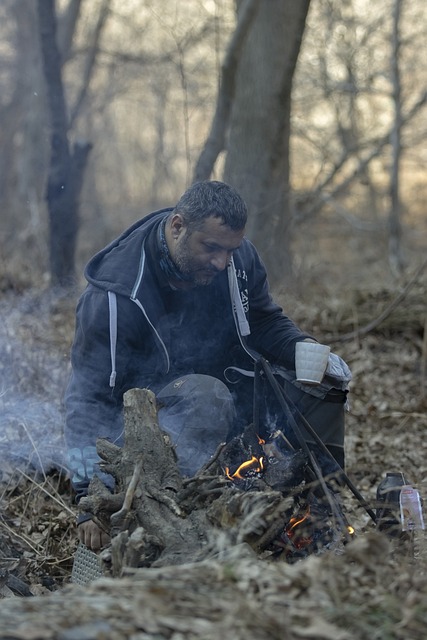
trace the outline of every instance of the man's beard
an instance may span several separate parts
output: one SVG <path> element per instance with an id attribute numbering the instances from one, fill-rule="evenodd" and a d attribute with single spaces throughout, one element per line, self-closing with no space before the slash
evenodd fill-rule
<path id="1" fill-rule="evenodd" d="M 175 250 L 175 254 L 173 257 L 173 261 L 183 275 L 186 281 L 192 284 L 193 287 L 209 285 L 213 279 L 219 272 L 216 268 L 202 266 L 192 258 L 188 246 L 189 235 L 185 235 Z"/>

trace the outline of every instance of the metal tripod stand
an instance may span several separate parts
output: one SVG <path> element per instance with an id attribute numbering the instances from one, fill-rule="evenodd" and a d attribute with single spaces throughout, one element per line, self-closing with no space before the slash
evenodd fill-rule
<path id="1" fill-rule="evenodd" d="M 366 511 L 375 524 L 377 524 L 377 517 L 361 494 L 350 480 L 345 472 L 335 459 L 313 428 L 286 393 L 285 389 L 276 380 L 271 364 L 264 357 L 260 356 L 255 363 L 254 378 L 253 421 L 255 429 L 259 432 L 260 420 L 260 406 L 261 382 L 263 374 L 272 388 L 288 423 L 292 430 L 301 448 L 306 455 L 310 463 L 312 471 L 330 504 L 332 512 L 337 511 L 332 502 L 328 488 L 320 466 L 315 454 L 308 445 L 302 433 L 298 423 L 300 423 L 313 439 L 323 453 L 334 463 L 339 480 L 345 483 L 360 504 Z M 348 528 L 344 520 L 342 514 L 334 512 L 344 531 Z"/>

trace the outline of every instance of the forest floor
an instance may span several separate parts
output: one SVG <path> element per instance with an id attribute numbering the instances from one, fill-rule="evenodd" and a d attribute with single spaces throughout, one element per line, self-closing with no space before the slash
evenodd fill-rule
<path id="1" fill-rule="evenodd" d="M 137 575 L 138 597 L 129 577 L 111 586 L 83 588 L 68 584 L 76 544 L 75 514 L 69 481 L 61 469 L 63 416 L 61 400 L 69 371 L 69 350 L 73 332 L 75 299 L 32 290 L 17 293 L 6 289 L 0 295 L 0 409 L 0 571 L 7 570 L 22 578 L 36 598 L 10 597 L 3 600 L 0 612 L 0 638 L 62 638 L 47 621 L 53 605 L 49 599 L 63 592 L 78 607 L 79 599 L 95 612 L 99 596 L 114 591 L 116 624 L 104 613 L 110 624 L 110 637 L 151 639 L 216 638 L 226 634 L 238 638 L 314 638 L 330 640 L 401 639 L 425 640 L 427 636 L 427 551 L 424 531 L 416 534 L 415 549 L 379 535 L 366 512 L 350 491 L 343 493 L 348 517 L 357 534 L 341 555 L 325 553 L 289 565 L 242 561 L 228 570 L 188 566 Z M 418 488 L 422 497 L 427 497 L 427 460 L 425 442 L 427 423 L 427 268 L 416 273 L 417 265 L 399 282 L 376 276 L 373 262 L 371 279 L 348 278 L 348 285 L 332 283 L 326 270 L 322 281 L 314 274 L 304 294 L 277 294 L 290 317 L 345 358 L 353 372 L 346 436 L 347 475 L 368 502 L 374 501 L 377 485 L 388 471 L 403 471 L 407 480 Z M 19 612 L 29 616 L 39 608 L 47 613 L 45 635 L 15 630 L 14 634 L 6 634 L 8 622 Z M 135 619 L 123 602 L 135 596 L 141 619 L 133 622 L 133 636 L 120 627 L 121 616 Z M 142 611 L 151 606 L 151 623 L 144 627 Z M 59 625 L 70 629 L 74 621 L 69 617 Z M 83 637 L 105 637 L 99 630 Z M 224 616 L 214 615 L 215 606 Z"/>

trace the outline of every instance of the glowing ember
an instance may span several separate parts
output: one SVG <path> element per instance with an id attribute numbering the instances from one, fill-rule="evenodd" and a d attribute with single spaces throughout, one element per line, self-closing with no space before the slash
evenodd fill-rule
<path id="1" fill-rule="evenodd" d="M 312 543 L 312 537 L 308 536 L 306 537 L 300 533 L 298 528 L 302 524 L 307 521 L 310 515 L 310 510 L 309 507 L 303 515 L 293 516 L 288 523 L 285 528 L 285 533 L 288 539 L 292 542 L 293 546 L 297 549 L 302 549 L 308 546 Z"/>

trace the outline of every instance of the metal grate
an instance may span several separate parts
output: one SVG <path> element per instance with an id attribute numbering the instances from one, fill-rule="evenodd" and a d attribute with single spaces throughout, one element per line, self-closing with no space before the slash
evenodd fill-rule
<path id="1" fill-rule="evenodd" d="M 74 558 L 73 566 L 71 574 L 71 582 L 80 585 L 86 585 L 92 581 L 103 576 L 104 574 L 101 568 L 101 564 L 99 556 L 86 547 L 83 543 L 80 543 L 75 553 Z"/>

